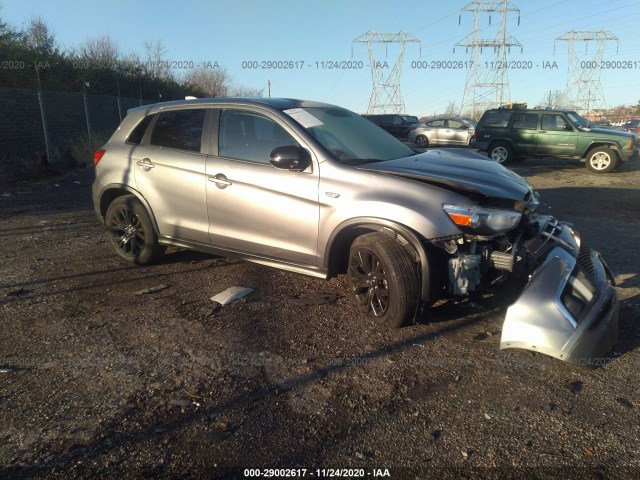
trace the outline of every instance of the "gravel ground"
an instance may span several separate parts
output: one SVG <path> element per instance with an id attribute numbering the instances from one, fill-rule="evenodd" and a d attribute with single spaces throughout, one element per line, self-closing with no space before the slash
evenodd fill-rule
<path id="1" fill-rule="evenodd" d="M 580 163 L 555 160 L 529 160 L 513 168 L 541 191 L 544 209 L 574 224 L 591 246 L 601 251 L 616 274 L 621 304 L 620 340 L 610 361 L 598 369 L 583 369 L 527 352 L 498 350 L 502 320 L 514 292 L 490 293 L 480 300 L 440 303 L 433 308 L 431 321 L 388 331 L 359 316 L 347 297 L 344 276 L 327 282 L 237 261 L 170 248 L 160 264 L 142 268 L 123 264 L 111 249 L 93 213 L 90 196 L 91 170 L 79 171 L 66 176 L 0 187 L 0 382 L 0 478 L 245 478 L 246 469 L 298 469 L 278 472 L 307 477 L 369 477 L 387 473 L 393 478 L 551 478 L 640 479 L 640 397 L 638 390 L 640 363 L 640 251 L 640 161 L 625 165 L 621 171 L 607 175 L 590 174 Z M 216 310 L 209 297 L 233 285 L 256 288 L 248 297 Z M 135 293 L 155 286 L 165 286 L 154 293 Z"/>

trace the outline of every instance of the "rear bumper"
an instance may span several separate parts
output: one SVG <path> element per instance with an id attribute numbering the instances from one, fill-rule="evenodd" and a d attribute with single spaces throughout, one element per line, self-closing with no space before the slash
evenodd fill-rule
<path id="1" fill-rule="evenodd" d="M 533 273 L 528 284 L 516 302 L 508 309 L 502 332 L 501 349 L 521 348 L 539 352 L 577 365 L 594 366 L 606 363 L 606 354 L 617 341 L 619 313 L 619 302 L 617 294 L 611 284 L 614 279 L 600 255 L 584 246 L 580 247 L 567 232 L 568 225 L 556 224 L 563 232 L 556 230 L 556 240 Z"/>

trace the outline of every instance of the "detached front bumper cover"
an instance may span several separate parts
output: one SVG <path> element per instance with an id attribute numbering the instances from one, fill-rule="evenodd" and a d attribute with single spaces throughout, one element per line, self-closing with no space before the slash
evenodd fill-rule
<path id="1" fill-rule="evenodd" d="M 605 355 L 617 341 L 619 313 L 619 303 L 616 291 L 612 286 L 613 276 L 598 253 L 574 242 L 568 246 L 566 234 L 559 234 L 564 240 L 555 243 L 533 273 L 529 282 L 516 302 L 508 308 L 501 339 L 501 349 L 520 348 L 538 352 L 582 366 L 592 366 L 606 363 Z M 568 231 L 568 226 L 555 224 L 563 230 Z M 573 252 L 579 252 L 575 257 Z"/>

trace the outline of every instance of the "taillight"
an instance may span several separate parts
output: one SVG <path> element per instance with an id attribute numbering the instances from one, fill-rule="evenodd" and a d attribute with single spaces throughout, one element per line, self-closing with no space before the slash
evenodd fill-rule
<path id="1" fill-rule="evenodd" d="M 471 141 L 476 141 L 477 139 L 477 131 L 474 131 L 474 132 L 471 138 Z"/>
<path id="2" fill-rule="evenodd" d="M 106 150 L 104 149 L 100 149 L 94 153 L 93 164 L 94 162 L 94 168 L 98 164 L 106 152 Z"/>

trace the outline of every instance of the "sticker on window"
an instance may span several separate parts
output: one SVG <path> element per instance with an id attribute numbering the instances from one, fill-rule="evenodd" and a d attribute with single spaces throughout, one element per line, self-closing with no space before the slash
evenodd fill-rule
<path id="1" fill-rule="evenodd" d="M 284 110 L 284 112 L 299 123 L 305 128 L 311 128 L 317 126 L 323 125 L 323 122 L 322 122 L 311 114 L 302 108 L 294 108 L 292 109 Z"/>

